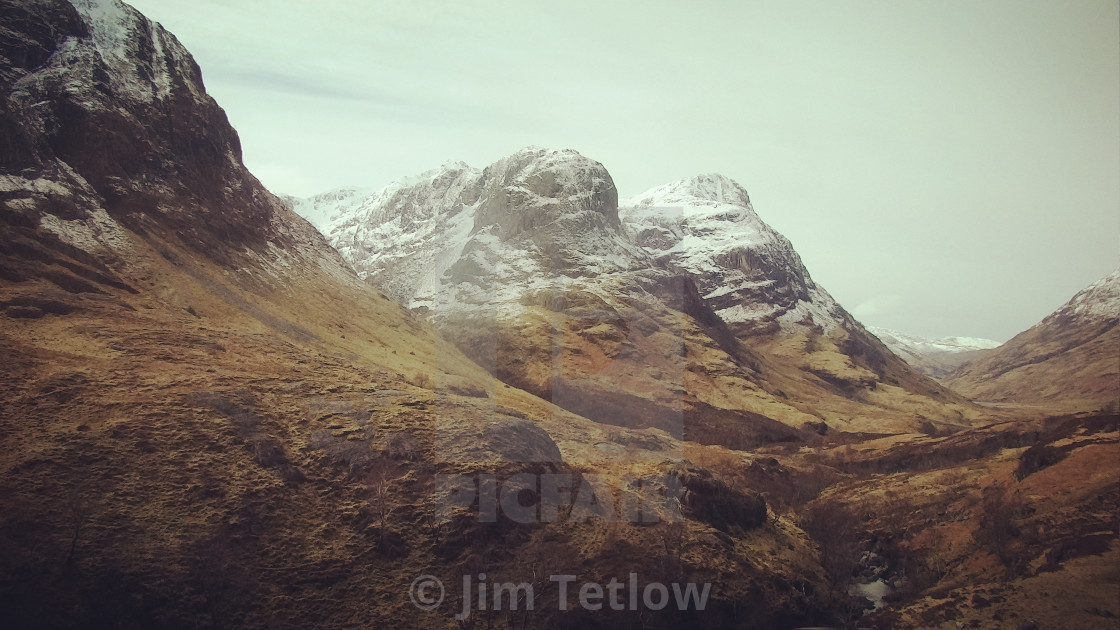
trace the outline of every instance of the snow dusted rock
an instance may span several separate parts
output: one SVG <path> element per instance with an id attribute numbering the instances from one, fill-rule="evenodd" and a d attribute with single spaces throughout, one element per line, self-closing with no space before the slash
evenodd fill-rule
<path id="1" fill-rule="evenodd" d="M 621 215 L 635 235 L 635 242 L 643 247 L 662 264 L 693 277 L 699 289 L 723 320 L 741 335 L 797 329 L 806 325 L 819 327 L 827 332 L 840 325 L 851 325 L 851 319 L 831 297 L 812 280 L 791 243 L 759 218 L 752 206 L 746 190 L 733 180 L 720 175 L 707 174 L 661 186 L 622 201 Z"/>
<path id="2" fill-rule="evenodd" d="M 1104 277 L 1078 293 L 1068 302 L 1041 322 L 1040 326 L 1063 320 L 1102 321 L 1115 321 L 1120 315 L 1120 267 Z"/>
<path id="3" fill-rule="evenodd" d="M 740 446 L 792 437 L 787 429 L 767 425 L 775 418 L 798 427 L 821 417 L 787 402 L 788 390 L 805 385 L 814 392 L 805 399 L 832 405 L 838 397 L 860 401 L 883 380 L 923 398 L 937 389 L 892 355 L 813 282 L 790 243 L 757 217 L 743 188 L 725 177 L 708 175 L 664 186 L 620 203 L 612 179 L 603 165 L 574 151 L 527 148 L 480 170 L 458 162 L 389 186 L 358 201 L 346 190 L 295 203 L 297 207 L 331 206 L 332 217 L 324 228 L 329 239 L 364 279 L 428 318 L 467 354 L 508 383 L 550 399 L 562 407 L 600 421 L 627 426 L 652 426 L 699 440 Z M 754 349 L 762 343 L 785 344 L 770 352 L 773 362 Z"/>
<path id="4" fill-rule="evenodd" d="M 603 166 L 574 152 L 529 148 L 479 171 L 459 162 L 389 186 L 358 202 L 349 188 L 297 202 L 297 208 L 330 207 L 333 218 L 323 226 L 325 233 L 361 276 L 412 308 L 426 308 L 436 313 L 473 305 L 521 304 L 526 290 L 537 290 L 559 278 L 592 293 L 609 296 L 616 287 L 599 287 L 607 277 L 624 272 L 690 276 L 713 309 L 739 334 L 746 335 L 808 325 L 828 330 L 852 321 L 825 291 L 813 282 L 788 240 L 764 223 L 754 211 L 744 188 L 719 175 L 707 175 L 663 186 L 619 203 L 612 179 Z"/>
<path id="5" fill-rule="evenodd" d="M 407 305 L 419 294 L 431 294 L 445 272 L 461 253 L 472 225 L 478 197 L 478 172 L 462 164 L 448 164 L 442 168 L 389 186 L 359 199 L 340 191 L 325 194 L 311 199 L 339 200 L 325 204 L 332 207 L 330 218 L 322 229 L 336 248 L 363 279 L 380 288 L 399 302 Z M 347 198 L 354 204 L 347 207 Z"/>
<path id="6" fill-rule="evenodd" d="M 301 198 L 288 195 L 280 195 L 281 199 L 287 204 L 299 215 L 304 218 L 322 232 L 327 232 L 330 221 L 342 211 L 356 206 L 376 191 L 375 189 L 359 188 L 340 188 L 331 191 L 306 198 Z"/>
<path id="7" fill-rule="evenodd" d="M 649 265 L 642 251 L 628 242 L 619 224 L 616 189 L 605 167 L 574 152 L 529 148 L 503 159 L 481 171 L 458 162 L 391 185 L 365 198 L 349 209 L 337 211 L 325 227 L 325 234 L 362 277 L 411 308 L 428 308 L 436 317 L 451 311 L 470 309 L 517 309 L 526 294 L 551 288 L 562 276 L 570 281 Z M 595 289 L 594 282 L 584 288 Z"/>

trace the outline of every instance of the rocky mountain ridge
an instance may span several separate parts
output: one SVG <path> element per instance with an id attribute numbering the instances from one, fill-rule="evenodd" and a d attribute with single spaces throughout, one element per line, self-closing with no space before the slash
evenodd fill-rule
<path id="1" fill-rule="evenodd" d="M 683 373 L 678 367 L 671 387 L 654 386 L 655 397 L 668 402 L 693 374 L 721 374 L 702 378 L 707 403 L 726 410 L 741 408 L 797 426 L 832 416 L 840 425 L 883 402 L 881 394 L 895 386 L 900 396 L 925 397 L 932 410 L 955 397 L 913 372 L 856 322 L 810 276 L 789 242 L 758 218 L 743 187 L 722 176 L 706 175 L 670 184 L 621 202 L 606 168 L 574 151 L 530 147 L 479 170 L 458 162 L 389 186 L 345 209 L 339 205 L 324 229 L 332 243 L 365 280 L 428 318 L 466 353 L 511 384 L 547 397 L 570 386 L 562 364 L 583 356 L 573 378 L 588 378 L 621 356 L 632 374 L 643 372 L 635 363 L 656 364 L 666 348 L 655 349 L 649 336 L 655 330 L 670 331 L 671 344 L 695 363 Z M 707 321 L 699 346 L 719 349 L 717 358 L 689 350 L 688 326 Z M 786 388 L 797 388 L 806 380 L 814 392 L 791 402 Z M 629 321 L 638 311 L 645 322 L 654 310 L 657 328 Z M 654 376 L 630 387 L 648 394 Z M 844 412 L 819 410 L 843 398 Z M 605 396 L 609 384 L 603 380 L 595 389 Z M 734 366 L 716 368 L 709 361 Z"/>

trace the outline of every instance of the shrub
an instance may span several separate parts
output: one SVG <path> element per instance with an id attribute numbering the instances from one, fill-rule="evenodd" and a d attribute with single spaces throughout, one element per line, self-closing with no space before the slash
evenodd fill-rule
<path id="1" fill-rule="evenodd" d="M 821 500 L 810 504 L 799 521 L 802 529 L 819 544 L 821 551 L 821 559 L 822 565 L 832 578 L 835 585 L 842 588 L 849 582 L 857 566 L 861 555 L 860 542 L 861 538 L 860 521 L 857 511 L 846 504 L 836 500 Z"/>
<path id="2" fill-rule="evenodd" d="M 979 527 L 973 536 L 975 540 L 994 554 L 1007 566 L 1011 567 L 1016 559 L 1011 549 L 1012 542 L 1021 534 L 1016 522 L 1023 512 L 1024 504 L 1017 492 L 1011 492 L 1006 485 L 998 484 L 984 488 L 980 505 Z"/>
<path id="3" fill-rule="evenodd" d="M 1054 465 L 1066 457 L 1067 453 L 1056 447 L 1049 445 L 1037 444 L 1024 451 L 1019 460 L 1019 464 L 1015 473 L 1016 477 L 1020 481 L 1026 477 L 1047 467 Z"/>
<path id="4" fill-rule="evenodd" d="M 416 372 L 409 381 L 414 386 L 424 389 L 433 389 L 433 380 L 430 374 L 423 372 Z"/>

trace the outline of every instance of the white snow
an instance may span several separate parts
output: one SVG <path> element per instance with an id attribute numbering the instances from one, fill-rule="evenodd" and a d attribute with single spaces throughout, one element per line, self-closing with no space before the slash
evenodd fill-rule
<path id="1" fill-rule="evenodd" d="M 100 250 L 108 250 L 120 253 L 130 248 L 128 237 L 122 227 L 101 208 L 92 209 L 89 218 L 73 220 L 64 220 L 48 213 L 42 213 L 40 226 L 58 236 L 62 241 L 88 252 L 94 253 Z"/>
<path id="2" fill-rule="evenodd" d="M 451 311 L 490 309 L 512 317 L 523 310 L 525 297 L 556 288 L 589 292 L 610 300 L 638 274 L 648 278 L 685 272 L 694 277 L 703 296 L 719 300 L 718 313 L 729 323 L 773 319 L 791 331 L 811 324 L 828 330 L 851 321 L 831 297 L 810 279 L 790 242 L 757 217 L 746 190 L 729 178 L 710 174 L 661 186 L 619 203 L 620 226 L 612 222 L 613 183 L 603 166 L 573 151 L 529 147 L 480 170 L 456 162 L 371 192 L 348 188 L 293 202 L 296 211 L 315 223 L 359 274 L 408 307 L 428 307 L 436 317 Z M 752 265 L 779 270 L 783 280 L 767 277 Z"/>
<path id="3" fill-rule="evenodd" d="M 618 230 L 593 228 L 592 215 L 609 210 L 595 205 L 608 197 L 613 185 L 602 166 L 572 151 L 555 151 L 530 147 L 479 170 L 457 161 L 368 193 L 348 188 L 292 203 L 306 217 L 315 217 L 322 232 L 361 276 L 411 308 L 427 307 L 436 313 L 481 309 L 498 311 L 503 317 L 521 313 L 525 296 L 562 286 L 599 293 L 611 290 L 601 277 L 633 268 L 650 268 L 650 259 Z M 518 232 L 521 212 L 530 221 Z M 597 277 L 588 283 L 578 276 Z"/>
<path id="4" fill-rule="evenodd" d="M 133 8 L 118 0 L 70 0 L 90 28 L 92 43 L 107 67 L 114 90 L 120 95 L 147 102 L 165 99 L 171 94 L 174 76 L 189 77 L 190 55 L 178 41 L 161 26 L 150 21 Z M 205 92 L 190 79 L 184 82 L 197 99 Z M 151 41 L 151 51 L 143 50 L 141 40 Z M 150 70 L 150 77 L 145 77 L 141 69 Z"/>
<path id="5" fill-rule="evenodd" d="M 1112 318 L 1120 317 L 1120 267 L 1078 293 L 1064 306 L 1046 319 L 1058 316 L 1072 314 L 1079 317 Z"/>
<path id="6" fill-rule="evenodd" d="M 353 207 L 375 192 L 375 189 L 348 187 L 337 189 L 306 198 L 302 198 L 287 196 L 281 196 L 290 202 L 294 211 L 309 222 L 322 233 L 327 234 L 331 220 L 340 215 L 343 211 Z"/>
<path id="7" fill-rule="evenodd" d="M 812 281 L 789 241 L 769 226 L 757 215 L 744 188 L 729 178 L 716 174 L 706 174 L 657 187 L 633 197 L 620 200 L 620 215 L 630 231 L 641 240 L 643 235 L 653 235 L 653 245 L 645 247 L 649 253 L 696 277 L 699 288 L 707 299 L 726 297 L 738 301 L 717 311 L 727 323 L 756 321 L 776 317 L 784 330 L 798 329 L 804 322 L 830 330 L 845 321 L 842 310 L 828 294 Z M 790 306 L 756 300 L 758 296 L 790 290 L 776 285 L 772 278 L 760 278 L 752 272 L 752 261 L 774 268 L 781 268 L 805 280 L 804 291 L 797 291 L 798 299 Z"/>
<path id="8" fill-rule="evenodd" d="M 932 339 L 908 334 L 885 328 L 868 326 L 867 330 L 876 336 L 893 351 L 901 356 L 906 352 L 921 355 L 936 353 L 955 353 L 991 349 L 1000 346 L 1001 342 L 989 339 L 970 337 L 954 336 Z"/>

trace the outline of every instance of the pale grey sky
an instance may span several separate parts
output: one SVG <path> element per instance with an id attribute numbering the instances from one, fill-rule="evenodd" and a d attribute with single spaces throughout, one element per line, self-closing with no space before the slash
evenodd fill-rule
<path id="1" fill-rule="evenodd" d="M 1116 0 L 831 0 L 631 2 L 455 1 L 135 0 L 132 4 L 176 34 L 195 55 L 208 86 L 240 134 L 247 164 L 273 192 L 307 195 L 345 185 L 376 186 L 459 159 L 480 167 L 528 145 L 575 149 L 607 166 L 623 196 L 703 172 L 721 172 L 746 186 L 761 217 L 790 238 L 815 279 L 863 322 L 926 336 L 961 335 L 1006 339 L 1033 324 L 1120 263 L 1120 17 Z"/>

